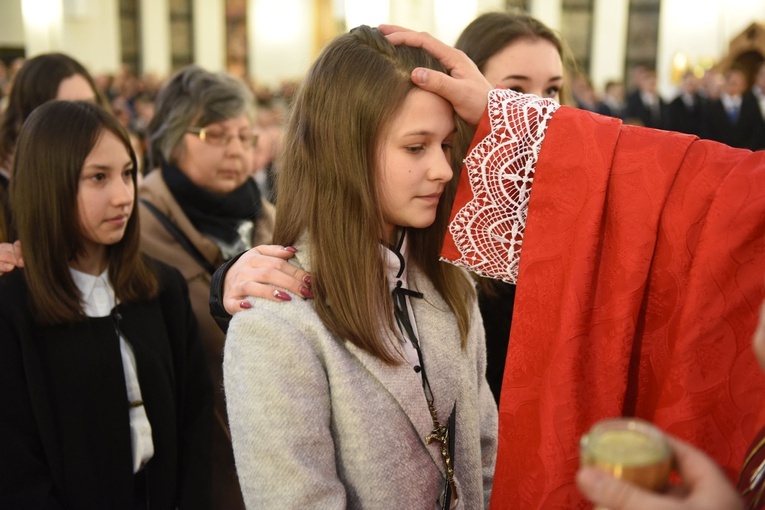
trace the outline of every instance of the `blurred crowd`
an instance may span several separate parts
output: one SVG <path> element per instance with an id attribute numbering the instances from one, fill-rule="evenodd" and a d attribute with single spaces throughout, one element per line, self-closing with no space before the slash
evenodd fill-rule
<path id="1" fill-rule="evenodd" d="M 576 74 L 571 81 L 571 89 L 575 105 L 580 108 L 622 119 L 625 123 L 697 135 L 702 138 L 718 141 L 734 147 L 758 150 L 765 148 L 765 62 L 762 62 L 753 77 L 748 76 L 746 70 L 735 66 L 724 70 L 709 69 L 700 77 L 690 70 L 683 74 L 674 96 L 669 98 L 662 97 L 658 91 L 656 71 L 643 66 L 637 66 L 630 71 L 630 81 L 635 84 L 628 89 L 622 81 L 608 81 L 602 91 L 596 91 L 586 74 Z"/>
<path id="2" fill-rule="evenodd" d="M 689 70 L 682 75 L 674 97 L 664 97 L 658 92 L 656 71 L 645 66 L 634 66 L 625 82 L 617 79 L 607 81 L 601 90 L 597 90 L 585 73 L 574 73 L 569 77 L 570 101 L 564 94 L 563 101 L 579 108 L 620 119 L 629 124 L 686 133 L 721 142 L 734 147 L 758 150 L 765 148 L 765 60 L 751 78 L 744 69 L 735 67 L 723 70 L 710 68 L 700 76 Z M 141 175 L 149 169 L 145 136 L 147 127 L 154 114 L 154 100 L 165 79 L 154 74 L 139 75 L 128 65 L 123 65 L 116 73 L 93 75 L 95 84 L 114 114 L 129 132 L 139 159 Z M 297 81 L 286 81 L 275 87 L 260 85 L 254 80 L 247 80 L 247 84 L 253 93 L 258 107 L 255 122 L 259 142 L 255 150 L 253 176 L 264 194 L 273 202 L 274 164 L 280 146 L 287 108 L 297 88 Z M 26 60 L 18 57 L 8 64 L 0 60 L 0 112 L 4 109 L 13 78 Z"/>
<path id="3" fill-rule="evenodd" d="M 139 75 L 130 66 L 125 64 L 115 74 L 106 73 L 93 75 L 93 79 L 99 92 L 110 107 L 111 111 L 128 131 L 139 161 L 139 173 L 144 174 L 150 170 L 147 153 L 146 130 L 154 114 L 154 105 L 157 94 L 167 78 L 151 73 Z M 264 194 L 273 202 L 274 168 L 274 161 L 281 144 L 282 126 L 286 119 L 286 108 L 296 91 L 297 83 L 293 81 L 285 81 L 275 87 L 271 87 L 259 84 L 254 80 L 246 80 L 247 85 L 253 93 L 257 108 L 254 128 L 258 136 L 258 143 L 255 149 L 253 170 L 252 174 Z M 5 109 L 14 78 L 26 59 L 17 58 L 8 63 L 0 60 L 0 112 Z"/>

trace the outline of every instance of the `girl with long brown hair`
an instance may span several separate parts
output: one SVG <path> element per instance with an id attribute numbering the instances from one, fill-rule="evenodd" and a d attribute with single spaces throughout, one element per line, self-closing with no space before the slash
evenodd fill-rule
<path id="1" fill-rule="evenodd" d="M 275 243 L 296 246 L 295 264 L 311 273 L 314 300 L 297 300 L 289 306 L 262 299 L 232 319 L 224 353 L 224 384 L 238 473 L 246 505 L 261 508 L 347 507 L 352 508 L 478 508 L 487 505 L 493 476 L 496 436 L 496 408 L 486 381 L 483 330 L 472 283 L 463 271 L 436 261 L 451 201 L 457 130 L 453 109 L 437 96 L 416 90 L 408 76 L 415 67 L 443 68 L 423 50 L 390 45 L 377 30 L 362 26 L 330 42 L 308 73 L 294 102 L 277 181 L 278 204 Z"/>
<path id="2" fill-rule="evenodd" d="M 22 128 L 15 152 L 11 196 L 16 229 L 25 249 L 25 267 L 0 276 L 0 407 L 6 410 L 0 420 L 0 508 L 144 509 L 209 508 L 211 390 L 185 283 L 179 272 L 139 254 L 139 225 L 135 205 L 136 159 L 126 132 L 115 118 L 91 102 L 52 101 L 34 110 Z"/>

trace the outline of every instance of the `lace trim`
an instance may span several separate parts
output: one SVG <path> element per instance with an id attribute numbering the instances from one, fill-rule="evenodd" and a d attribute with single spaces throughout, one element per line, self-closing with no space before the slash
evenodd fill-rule
<path id="1" fill-rule="evenodd" d="M 464 162 L 472 192 L 473 198 L 460 209 L 448 228 L 461 257 L 449 262 L 482 275 L 516 284 L 521 249 L 532 183 L 539 152 L 549 120 L 559 106 L 555 101 L 504 89 L 496 89 L 489 92 L 488 111 L 491 132 L 469 153 Z"/>

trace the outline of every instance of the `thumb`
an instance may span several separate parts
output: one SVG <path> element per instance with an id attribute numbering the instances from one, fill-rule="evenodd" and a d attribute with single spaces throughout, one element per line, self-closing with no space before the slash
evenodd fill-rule
<path id="1" fill-rule="evenodd" d="M 423 89 L 443 96 L 444 92 L 448 92 L 444 86 L 444 80 L 448 78 L 445 74 L 431 69 L 423 68 L 415 68 L 412 72 L 411 78 L 416 85 Z M 448 100 L 450 98 L 444 97 Z"/>
<path id="2" fill-rule="evenodd" d="M 469 124 L 474 126 L 478 124 L 486 107 L 489 87 L 483 87 L 481 82 L 457 79 L 445 73 L 431 69 L 423 68 L 415 68 L 411 74 L 412 82 L 423 90 L 439 95 L 451 104 L 459 116 Z"/>
<path id="3" fill-rule="evenodd" d="M 13 243 L 13 249 L 14 255 L 16 259 L 16 263 L 17 267 L 23 267 L 24 265 L 21 248 L 21 242 L 18 240 Z"/>

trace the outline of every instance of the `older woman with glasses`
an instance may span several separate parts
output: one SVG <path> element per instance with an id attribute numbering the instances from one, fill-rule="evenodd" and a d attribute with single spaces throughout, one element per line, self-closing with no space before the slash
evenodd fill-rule
<path id="1" fill-rule="evenodd" d="M 193 309 L 198 322 L 211 376 L 216 389 L 215 420 L 213 435 L 213 508 L 244 509 L 236 474 L 222 388 L 222 355 L 225 336 L 215 324 L 208 310 L 211 276 L 214 269 L 234 255 L 253 246 L 270 242 L 274 218 L 273 206 L 264 200 L 251 176 L 254 148 L 258 138 L 253 131 L 254 102 L 250 90 L 240 81 L 229 75 L 211 73 L 191 65 L 173 75 L 158 95 L 155 115 L 148 128 L 149 156 L 155 169 L 148 174 L 140 187 L 141 243 L 144 252 L 179 269 L 187 280 Z"/>

